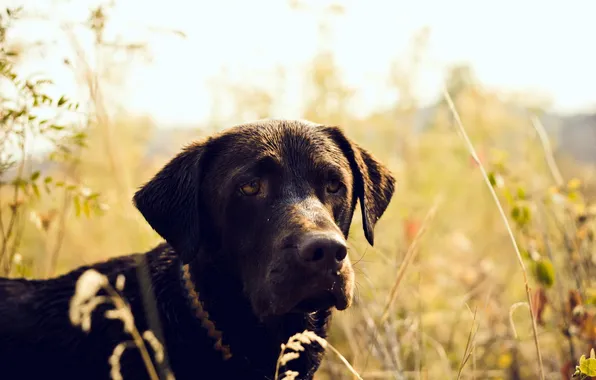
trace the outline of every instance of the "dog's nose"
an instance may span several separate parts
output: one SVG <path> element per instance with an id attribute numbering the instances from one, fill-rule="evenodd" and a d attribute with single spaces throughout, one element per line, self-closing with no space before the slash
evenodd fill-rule
<path id="1" fill-rule="evenodd" d="M 322 270 L 328 269 L 337 270 L 341 267 L 343 261 L 347 255 L 347 247 L 345 241 L 336 234 L 326 233 L 315 233 L 307 235 L 303 238 L 299 247 L 298 252 L 301 260 L 308 263 L 316 266 Z"/>

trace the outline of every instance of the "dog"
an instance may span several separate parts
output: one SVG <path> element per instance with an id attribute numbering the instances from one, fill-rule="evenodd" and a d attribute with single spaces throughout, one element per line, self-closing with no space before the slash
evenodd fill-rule
<path id="1" fill-rule="evenodd" d="M 140 379 L 149 378 L 151 364 L 160 378 L 194 379 L 273 379 L 277 370 L 298 372 L 299 379 L 312 379 L 323 358 L 324 348 L 318 343 L 305 344 L 299 356 L 277 369 L 282 344 L 295 334 L 308 330 L 325 339 L 333 309 L 345 310 L 353 300 L 354 274 L 348 255 L 347 238 L 356 205 L 360 204 L 364 234 L 370 245 L 374 245 L 374 227 L 387 208 L 394 192 L 395 180 L 390 171 L 370 153 L 349 139 L 340 128 L 296 120 L 263 120 L 236 126 L 186 147 L 135 193 L 134 204 L 148 223 L 165 241 L 148 252 L 129 255 L 78 268 L 64 275 L 46 280 L 0 279 L 0 379 Z M 142 337 L 146 355 L 135 345 L 130 326 L 118 318 L 107 318 L 107 313 L 115 307 L 107 302 L 101 303 L 92 311 L 88 327 L 75 326 L 69 314 L 78 279 L 90 270 L 105 277 L 126 302 L 134 317 L 134 326 L 139 335 L 150 329 L 162 347 L 161 351 Z M 105 297 L 112 294 L 103 288 L 96 295 Z"/>

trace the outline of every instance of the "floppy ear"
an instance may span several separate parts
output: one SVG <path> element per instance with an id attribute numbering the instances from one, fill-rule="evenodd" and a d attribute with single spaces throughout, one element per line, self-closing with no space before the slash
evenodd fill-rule
<path id="1" fill-rule="evenodd" d="M 200 242 L 199 197 L 201 171 L 204 164 L 205 148 L 205 143 L 197 143 L 187 147 L 167 164 L 147 183 L 136 192 L 133 199 L 135 205 L 152 228 L 176 250 L 184 263 L 188 263 L 198 251 Z"/>
<path id="2" fill-rule="evenodd" d="M 354 179 L 354 193 L 360 202 L 365 236 L 370 245 L 374 246 L 374 226 L 386 209 L 393 195 L 395 183 L 395 179 L 389 170 L 370 153 L 347 138 L 341 129 L 337 127 L 327 127 L 328 132 L 343 152 L 350 164 Z"/>

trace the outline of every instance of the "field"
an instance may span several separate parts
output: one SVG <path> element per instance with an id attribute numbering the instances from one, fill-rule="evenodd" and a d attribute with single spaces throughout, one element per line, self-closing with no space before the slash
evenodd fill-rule
<path id="1" fill-rule="evenodd" d="M 550 107 L 538 96 L 494 91 L 476 79 L 473 69 L 465 65 L 451 67 L 444 92 L 437 92 L 435 104 L 422 107 L 412 94 L 417 59 L 424 51 L 425 31 L 412 40 L 411 52 L 402 58 L 388 84 L 401 97 L 393 104 L 362 116 L 351 111 L 359 91 L 346 85 L 331 53 L 322 49 L 310 63 L 301 118 L 342 126 L 349 135 L 390 167 L 398 180 L 395 197 L 376 229 L 375 248 L 367 245 L 357 214 L 350 235 L 350 256 L 356 270 L 357 298 L 354 307 L 336 314 L 329 341 L 364 379 L 570 379 L 583 354 L 588 357 L 596 342 L 596 252 L 594 248 L 594 167 L 573 158 L 570 151 L 559 149 L 555 127 L 543 124 Z M 82 54 L 72 66 L 90 96 L 82 112 L 74 99 L 46 94 L 47 84 L 26 82 L 10 75 L 20 56 L 7 55 L 8 40 L 2 40 L 1 70 L 7 85 L 18 89 L 16 106 L 2 93 L 0 219 L 0 275 L 48 278 L 80 265 L 128 253 L 144 251 L 161 241 L 131 204 L 132 194 L 187 142 L 243 121 L 276 116 L 277 91 L 218 80 L 220 107 L 232 107 L 231 116 L 213 111 L 212 120 L 195 128 L 163 130 L 149 118 L 130 114 L 112 104 L 110 79 L 85 66 Z M 317 379 L 349 379 L 354 377 L 336 354 L 329 352 Z M 75 124 L 37 111 L 43 107 L 77 115 Z M 30 139 L 43 139 L 53 150 L 31 155 Z M 95 48 L 108 67 L 114 53 L 98 39 Z M 582 378 L 595 373 L 584 364 Z M 273 82 L 279 73 L 271 72 Z M 103 31 L 90 27 L 98 35 Z"/>

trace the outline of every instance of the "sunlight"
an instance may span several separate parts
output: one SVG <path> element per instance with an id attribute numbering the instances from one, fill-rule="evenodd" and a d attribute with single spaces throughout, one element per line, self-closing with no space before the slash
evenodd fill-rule
<path id="1" fill-rule="evenodd" d="M 596 27 L 589 18 L 596 12 L 596 3 L 588 0 L 575 2 L 570 6 L 531 1 L 524 2 L 504 1 L 490 7 L 471 1 L 449 1 L 390 2 L 378 0 L 366 3 L 354 1 L 333 2 L 345 5 L 345 14 L 331 17 L 331 46 L 348 85 L 358 89 L 356 109 L 364 114 L 380 103 L 388 105 L 396 96 L 388 91 L 385 79 L 391 68 L 391 61 L 403 53 L 416 31 L 428 26 L 431 32 L 427 55 L 419 70 L 416 93 L 423 103 L 434 100 L 440 84 L 444 67 L 452 62 L 469 61 L 485 84 L 498 88 L 547 92 L 553 98 L 557 109 L 566 110 L 593 107 L 596 99 L 596 50 L 590 48 Z M 210 79 L 226 68 L 226 76 L 245 83 L 254 81 L 254 73 L 270 71 L 282 66 L 286 74 L 284 106 L 277 111 L 281 114 L 297 114 L 300 110 L 304 97 L 300 78 L 304 76 L 304 68 L 319 46 L 317 23 L 323 12 L 320 2 L 302 1 L 303 6 L 294 11 L 285 1 L 265 0 L 247 2 L 232 0 L 189 2 L 181 0 L 164 2 L 139 0 L 118 1 L 111 15 L 110 30 L 133 40 L 148 40 L 154 58 L 150 64 L 135 63 L 127 79 L 125 102 L 132 112 L 151 114 L 160 124 L 196 123 L 207 120 L 211 107 Z M 67 54 L 68 45 L 48 53 L 48 60 L 41 69 L 48 71 L 60 86 L 72 94 L 76 85 L 71 74 L 61 66 L 61 55 Z M 47 9 L 57 8 L 66 20 L 82 20 L 87 7 L 98 1 L 86 0 L 61 4 L 57 1 L 37 1 L 38 6 Z M 177 30 L 186 34 L 187 38 L 176 38 L 168 30 Z M 39 37 L 40 30 L 38 26 L 26 32 Z M 91 40 L 81 42 L 89 51 Z M 541 12 L 534 11 L 539 3 Z M 566 75 L 552 75 L 563 71 Z"/>

